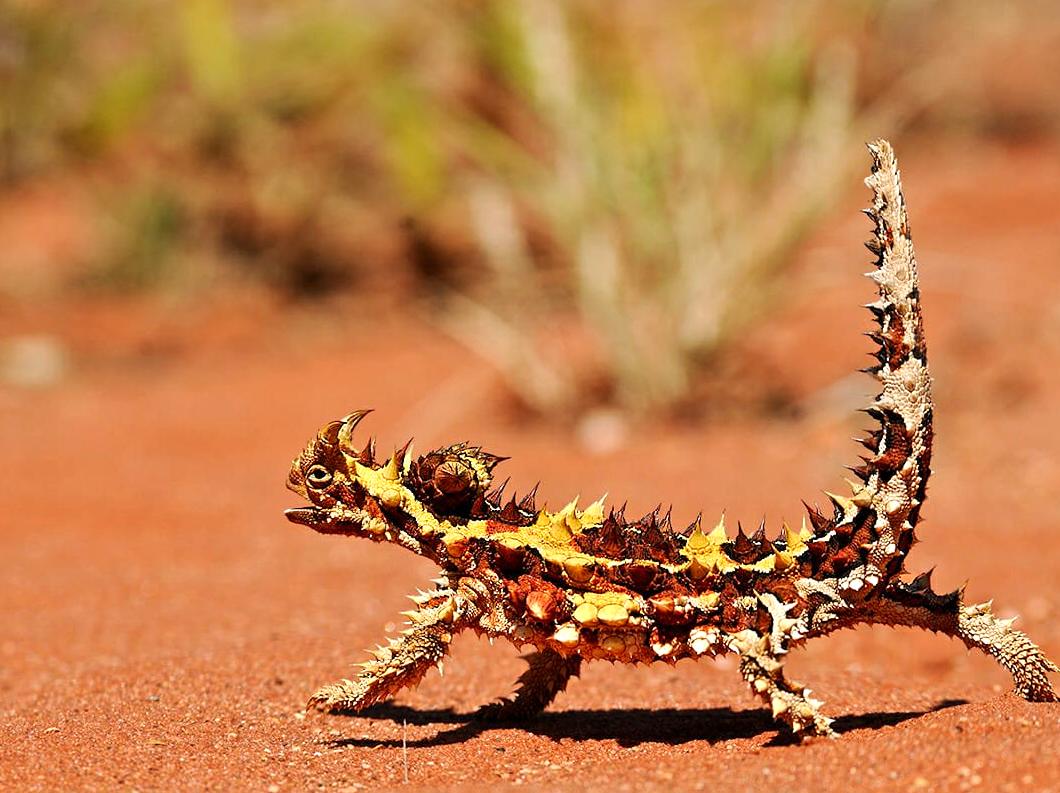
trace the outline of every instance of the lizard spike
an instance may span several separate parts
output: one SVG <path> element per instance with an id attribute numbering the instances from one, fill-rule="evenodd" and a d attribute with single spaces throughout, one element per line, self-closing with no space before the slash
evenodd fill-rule
<path id="1" fill-rule="evenodd" d="M 410 438 L 400 449 L 395 452 L 395 459 L 399 461 L 400 469 L 403 473 L 407 474 L 410 468 L 412 460 L 414 438 Z"/>
<path id="2" fill-rule="evenodd" d="M 540 483 L 538 481 L 533 487 L 519 503 L 519 508 L 524 511 L 532 513 L 536 511 L 536 496 Z"/>
<path id="3" fill-rule="evenodd" d="M 622 558 L 626 552 L 626 538 L 623 531 L 624 521 L 617 517 L 613 510 L 594 533 L 594 547 L 604 554 L 613 558 Z"/>
<path id="4" fill-rule="evenodd" d="M 761 521 L 751 540 L 760 546 L 764 545 L 766 542 L 766 519 L 764 515 Z"/>
<path id="5" fill-rule="evenodd" d="M 653 527 L 658 525 L 659 519 L 659 514 L 661 510 L 661 502 L 656 507 L 644 515 L 638 523 L 642 524 L 646 527 L 652 526 Z"/>
<path id="6" fill-rule="evenodd" d="M 498 516 L 504 522 L 510 524 L 522 524 L 523 516 L 513 496 L 504 506 L 501 510 Z"/>
<path id="7" fill-rule="evenodd" d="M 831 521 L 823 515 L 817 506 L 812 507 L 803 500 L 803 504 L 806 509 L 811 524 L 813 528 L 814 534 L 820 534 L 831 530 L 833 526 Z"/>
<path id="8" fill-rule="evenodd" d="M 861 482 L 867 484 L 871 478 L 873 471 L 866 465 L 862 465 L 860 466 L 846 466 L 847 469 L 861 480 Z"/>
<path id="9" fill-rule="evenodd" d="M 864 408 L 859 409 L 859 411 L 868 415 L 876 421 L 883 421 L 884 415 L 880 409 L 874 405 Z"/>
<path id="10" fill-rule="evenodd" d="M 337 440 L 342 447 L 351 451 L 355 448 L 353 442 L 353 433 L 365 416 L 372 412 L 372 409 L 356 410 L 348 414 L 340 420 L 341 424 L 337 434 Z"/>
<path id="11" fill-rule="evenodd" d="M 358 457 L 358 462 L 365 466 L 373 466 L 375 462 L 376 439 L 370 436 Z"/>
<path id="12" fill-rule="evenodd" d="M 599 524 L 603 520 L 605 503 L 608 496 L 606 492 L 596 500 L 587 505 L 581 512 L 581 520 L 583 526 Z"/>
<path id="13" fill-rule="evenodd" d="M 861 484 L 850 480 L 845 480 L 850 487 L 852 492 L 850 500 L 857 508 L 864 508 L 872 505 L 873 495 L 872 491 Z"/>
<path id="14" fill-rule="evenodd" d="M 680 532 L 680 535 L 686 538 L 698 530 L 701 530 L 702 524 L 702 512 L 699 512 L 689 526 L 684 529 Z"/>
<path id="15" fill-rule="evenodd" d="M 742 525 L 738 520 L 737 534 L 733 541 L 733 552 L 740 557 L 748 557 L 756 551 L 756 547 L 744 532 Z"/>
<path id="16" fill-rule="evenodd" d="M 921 592 L 930 592 L 932 576 L 935 568 L 932 568 L 920 574 L 909 584 L 909 588 L 914 591 Z"/>
<path id="17" fill-rule="evenodd" d="M 833 519 L 833 523 L 838 524 L 845 522 L 853 517 L 857 511 L 857 507 L 852 500 L 837 494 L 825 491 L 825 494 L 833 504 L 835 512 Z"/>
<path id="18" fill-rule="evenodd" d="M 872 431 L 867 438 L 854 439 L 860 444 L 873 453 L 878 453 L 879 443 L 882 438 L 882 431 Z"/>
<path id="19" fill-rule="evenodd" d="M 728 538 L 725 523 L 725 513 L 723 512 L 719 519 L 718 523 L 714 527 L 708 535 L 708 538 L 715 543 L 719 544 L 728 541 Z"/>
<path id="20" fill-rule="evenodd" d="M 495 455 L 481 450 L 480 448 L 476 448 L 476 451 L 479 458 L 483 465 L 489 472 L 500 463 L 509 459 L 511 457 Z"/>
<path id="21" fill-rule="evenodd" d="M 794 531 L 786 522 L 783 527 L 784 531 L 784 537 L 786 550 L 792 554 L 798 554 L 805 550 L 807 546 L 801 531 L 799 532 Z"/>
<path id="22" fill-rule="evenodd" d="M 400 476 L 400 472 L 397 457 L 397 452 L 395 452 L 380 469 L 380 473 L 383 478 L 393 481 L 397 481 Z"/>
<path id="23" fill-rule="evenodd" d="M 469 509 L 469 514 L 472 519 L 478 519 L 487 518 L 490 513 L 489 506 L 484 495 L 479 493 L 475 498 Z"/>
<path id="24" fill-rule="evenodd" d="M 502 483 L 493 490 L 487 493 L 485 497 L 488 504 L 495 510 L 499 510 L 501 507 L 501 502 L 505 490 L 510 481 L 510 477 L 505 479 Z"/>
<path id="25" fill-rule="evenodd" d="M 343 426 L 343 422 L 339 421 L 331 421 L 319 430 L 317 436 L 319 441 L 324 445 L 333 447 L 338 444 L 340 432 Z"/>

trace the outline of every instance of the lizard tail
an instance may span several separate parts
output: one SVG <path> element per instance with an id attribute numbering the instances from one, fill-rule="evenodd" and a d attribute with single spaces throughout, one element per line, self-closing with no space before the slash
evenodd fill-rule
<path id="1" fill-rule="evenodd" d="M 833 518 L 826 518 L 814 509 L 810 511 L 816 543 L 827 542 L 827 550 L 819 556 L 818 571 L 870 588 L 900 572 L 903 558 L 912 545 L 930 473 L 933 405 L 921 311 L 917 268 L 896 158 L 889 142 L 877 139 L 867 145 L 873 159 L 871 175 L 865 180 L 872 193 L 872 205 L 865 212 L 874 224 L 873 237 L 865 245 L 876 256 L 875 269 L 866 275 L 878 285 L 878 299 L 867 306 L 878 324 L 878 330 L 868 334 L 875 342 L 877 364 L 865 370 L 881 382 L 881 391 L 866 411 L 879 425 L 860 442 L 870 451 L 861 465 L 852 469 L 859 478 L 850 497 L 829 495 L 836 509 Z"/>

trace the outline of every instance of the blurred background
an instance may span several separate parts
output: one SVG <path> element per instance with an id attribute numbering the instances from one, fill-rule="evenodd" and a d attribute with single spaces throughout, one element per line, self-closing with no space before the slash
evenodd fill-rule
<path id="1" fill-rule="evenodd" d="M 55 759 L 70 774 L 110 772 L 123 757 L 146 774 L 142 746 L 178 746 L 213 784 L 208 758 L 253 750 L 232 766 L 262 788 L 275 769 L 255 744 L 224 737 L 248 724 L 279 731 L 272 748 L 320 725 L 292 721 L 308 691 L 343 673 L 433 571 L 392 548 L 323 539 L 284 522 L 286 466 L 318 426 L 357 407 L 378 409 L 362 426 L 386 447 L 415 434 L 418 450 L 466 438 L 514 458 L 502 467 L 521 493 L 538 481 L 552 505 L 609 491 L 636 513 L 672 499 L 676 524 L 729 508 L 730 526 L 800 519 L 799 499 L 840 488 L 874 383 L 862 375 L 872 286 L 865 278 L 867 139 L 889 137 L 899 153 L 919 260 L 937 400 L 936 475 L 913 571 L 936 564 L 939 589 L 971 579 L 970 598 L 993 597 L 1054 655 L 1060 653 L 1060 604 L 1055 591 L 1060 515 L 1060 366 L 1060 3 L 1019 0 L 993 4 L 938 0 L 761 1 L 357 0 L 0 0 L 0 559 L 0 698 L 10 703 L 6 749 Z M 799 654 L 832 705 L 913 711 L 946 697 L 986 698 L 1008 682 L 989 661 L 920 635 L 906 642 L 866 629 Z M 694 676 L 592 669 L 568 696 L 572 707 L 644 706 L 642 680 L 654 679 L 680 707 L 727 707 L 742 689 L 701 687 Z M 432 676 L 408 701 L 467 710 L 506 689 L 519 669 L 467 640 L 443 686 Z M 85 741 L 81 757 L 44 746 L 49 723 Z"/>
<path id="2" fill-rule="evenodd" d="M 1059 10 L 1051 3 L 1015 2 L 1000 6 L 920 0 L 621 3 L 514 1 L 399 3 L 388 2 L 189 0 L 182 2 L 4 0 L 0 10 L 0 310 L 38 315 L 73 301 L 153 298 L 158 321 L 175 320 L 204 305 L 264 303 L 269 313 L 313 310 L 417 316 L 462 345 L 503 377 L 510 397 L 539 415 L 576 415 L 603 404 L 629 411 L 703 411 L 709 399 L 696 390 L 731 341 L 782 297 L 795 250 L 864 172 L 863 140 L 877 136 L 942 143 L 1053 141 L 1060 129 Z M 5 380 L 34 379 L 8 360 Z"/>

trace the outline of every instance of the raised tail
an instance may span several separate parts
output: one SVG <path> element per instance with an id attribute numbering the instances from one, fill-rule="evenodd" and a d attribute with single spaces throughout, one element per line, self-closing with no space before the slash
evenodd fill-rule
<path id="1" fill-rule="evenodd" d="M 876 256 L 875 269 L 867 274 L 878 286 L 879 299 L 868 306 L 880 328 L 868 335 L 877 343 L 877 364 L 866 370 L 880 381 L 883 389 L 866 411 L 880 425 L 861 441 L 870 453 L 854 471 L 862 482 L 854 483 L 851 497 L 831 496 L 836 512 L 830 519 L 811 509 L 815 543 L 827 543 L 827 548 L 818 558 L 815 573 L 838 577 L 845 588 L 867 592 L 900 572 L 904 556 L 912 545 L 930 471 L 933 405 L 921 311 L 917 268 L 896 158 L 889 142 L 881 139 L 868 144 L 873 160 L 871 175 L 865 180 L 873 195 L 872 205 L 865 212 L 875 224 L 873 237 L 866 245 Z"/>

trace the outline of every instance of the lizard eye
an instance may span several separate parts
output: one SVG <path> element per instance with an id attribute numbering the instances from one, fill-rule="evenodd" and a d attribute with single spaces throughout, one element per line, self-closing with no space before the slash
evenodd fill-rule
<path id="1" fill-rule="evenodd" d="M 332 482 L 332 473 L 322 465 L 315 465 L 307 471 L 305 478 L 306 482 L 312 487 L 318 489 L 327 487 Z"/>

